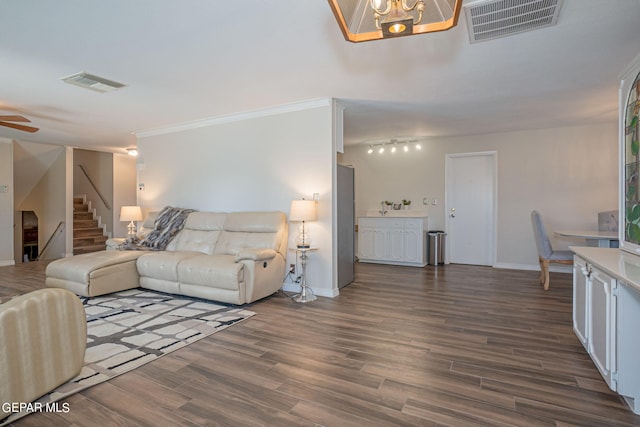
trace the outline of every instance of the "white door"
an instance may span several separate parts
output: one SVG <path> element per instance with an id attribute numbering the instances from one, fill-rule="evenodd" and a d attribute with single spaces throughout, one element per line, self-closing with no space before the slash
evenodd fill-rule
<path id="1" fill-rule="evenodd" d="M 496 152 L 484 152 L 446 155 L 446 201 L 445 205 L 447 241 L 445 246 L 451 263 L 482 265 L 493 265 L 494 261 L 495 240 Z"/>

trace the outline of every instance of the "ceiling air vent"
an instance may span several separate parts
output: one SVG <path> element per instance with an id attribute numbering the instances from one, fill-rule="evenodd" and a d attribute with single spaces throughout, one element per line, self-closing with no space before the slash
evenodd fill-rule
<path id="1" fill-rule="evenodd" d="M 556 23 L 563 0 L 482 0 L 464 6 L 468 29 L 471 43 L 494 39 L 553 25 Z"/>
<path id="2" fill-rule="evenodd" d="M 67 83 L 104 93 L 114 91 L 125 86 L 124 84 L 112 81 L 107 79 L 83 72 L 81 72 L 60 79 Z"/>

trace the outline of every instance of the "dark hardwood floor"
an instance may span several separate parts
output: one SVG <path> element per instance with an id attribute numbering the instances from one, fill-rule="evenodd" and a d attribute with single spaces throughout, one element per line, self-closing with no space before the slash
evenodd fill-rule
<path id="1" fill-rule="evenodd" d="M 544 292 L 538 282 L 539 273 L 460 265 L 420 268 L 357 264 L 357 281 L 341 290 L 339 298 L 321 298 L 307 305 L 295 304 L 281 292 L 247 307 L 258 314 L 250 319 L 103 384 L 97 385 L 67 399 L 71 411 L 66 414 L 45 413 L 29 415 L 14 424 L 18 426 L 259 426 L 316 426 L 639 426 L 640 421 L 616 394 L 610 391 L 571 329 L 571 275 L 552 273 L 550 291 Z M 0 268 L 0 297 L 25 292 L 44 286 L 44 263 L 36 263 Z"/>

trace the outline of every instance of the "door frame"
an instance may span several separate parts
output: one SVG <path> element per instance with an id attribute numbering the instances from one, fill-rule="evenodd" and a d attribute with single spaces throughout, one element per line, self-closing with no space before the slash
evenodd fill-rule
<path id="1" fill-rule="evenodd" d="M 452 181 L 450 175 L 452 170 L 451 163 L 455 158 L 489 156 L 492 160 L 491 165 L 493 169 L 492 180 L 492 194 L 493 202 L 491 208 L 491 233 L 492 235 L 489 261 L 491 266 L 495 267 L 497 256 L 497 224 L 498 190 L 497 192 L 498 178 L 497 151 L 483 151 L 479 152 L 455 153 L 447 153 L 445 156 L 445 201 L 444 205 L 445 227 L 445 231 L 449 236 L 451 228 L 449 212 L 450 194 L 450 190 L 449 186 Z M 450 245 L 445 244 L 445 263 L 450 263 Z"/>

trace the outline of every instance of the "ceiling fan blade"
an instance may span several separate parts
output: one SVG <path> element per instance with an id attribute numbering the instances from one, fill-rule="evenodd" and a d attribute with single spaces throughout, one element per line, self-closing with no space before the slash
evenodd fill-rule
<path id="1" fill-rule="evenodd" d="M 31 122 L 29 119 L 20 115 L 0 115 L 0 121 L 24 122 Z"/>
<path id="2" fill-rule="evenodd" d="M 38 132 L 39 128 L 11 123 L 0 121 L 0 126 L 4 126 L 15 129 L 31 133 Z"/>

